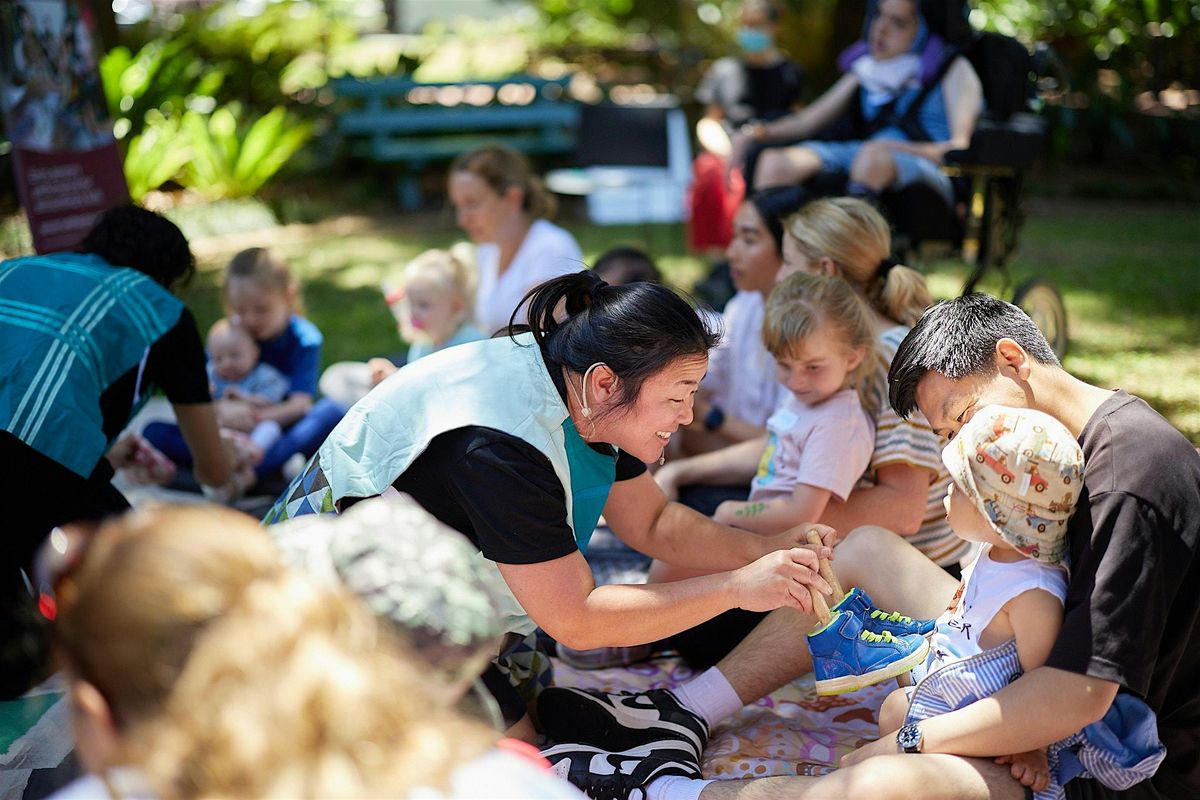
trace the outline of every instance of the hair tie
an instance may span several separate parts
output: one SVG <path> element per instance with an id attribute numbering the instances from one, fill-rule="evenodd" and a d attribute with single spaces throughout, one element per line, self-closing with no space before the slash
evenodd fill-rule
<path id="1" fill-rule="evenodd" d="M 890 256 L 888 256 L 880 261 L 877 271 L 877 277 L 886 282 L 888 275 L 893 268 L 898 266 L 898 262 Z"/>

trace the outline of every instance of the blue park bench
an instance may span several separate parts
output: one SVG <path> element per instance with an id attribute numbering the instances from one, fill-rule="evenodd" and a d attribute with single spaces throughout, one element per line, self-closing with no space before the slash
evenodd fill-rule
<path id="1" fill-rule="evenodd" d="M 419 170 L 432 163 L 451 160 L 458 155 L 484 145 L 500 143 L 530 155 L 571 153 L 576 147 L 580 107 L 566 95 L 570 76 L 555 79 L 515 76 L 503 80 L 456 83 L 423 83 L 400 77 L 373 79 L 341 78 L 332 85 L 337 96 L 351 101 L 351 106 L 337 116 L 336 126 L 349 154 L 374 163 L 399 165 L 404 168 L 397 187 L 401 206 L 410 210 L 421 206 Z"/>

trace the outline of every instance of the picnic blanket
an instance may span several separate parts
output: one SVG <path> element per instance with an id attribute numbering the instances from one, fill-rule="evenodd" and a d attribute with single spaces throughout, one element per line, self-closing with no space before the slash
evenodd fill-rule
<path id="1" fill-rule="evenodd" d="M 878 737 L 878 708 L 896 684 L 892 680 L 854 693 L 824 697 L 816 695 L 813 675 L 809 673 L 753 704 L 719 725 L 713 732 L 701 765 L 705 778 L 726 779 L 794 775 L 805 766 L 836 766 L 843 755 Z M 601 689 L 605 691 L 641 691 L 653 688 L 675 688 L 696 674 L 677 657 L 664 657 L 625 667 L 599 670 L 578 670 L 554 658 L 554 680 L 557 685 Z M 650 559 L 626 547 L 603 525 L 593 534 L 587 558 L 598 584 L 644 582 Z"/>
<path id="2" fill-rule="evenodd" d="M 878 708 L 896 683 L 888 681 L 854 693 L 824 697 L 816 695 L 813 675 L 809 673 L 753 704 L 716 727 L 701 764 L 705 778 L 724 779 L 795 775 L 806 765 L 836 767 L 841 757 L 878 736 Z M 625 667 L 599 670 L 577 670 L 555 658 L 555 684 L 610 691 L 640 691 L 653 688 L 675 688 L 695 674 L 677 657 L 664 657 Z"/>

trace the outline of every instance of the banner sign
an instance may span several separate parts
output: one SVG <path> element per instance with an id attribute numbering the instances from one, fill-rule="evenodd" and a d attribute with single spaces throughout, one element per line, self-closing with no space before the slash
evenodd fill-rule
<path id="1" fill-rule="evenodd" d="M 78 0 L 0 0 L 0 101 L 10 142 L 17 185 L 30 225 L 35 249 L 40 253 L 73 249 L 82 239 L 100 212 L 130 200 L 97 66 L 101 50 L 91 9 Z"/>

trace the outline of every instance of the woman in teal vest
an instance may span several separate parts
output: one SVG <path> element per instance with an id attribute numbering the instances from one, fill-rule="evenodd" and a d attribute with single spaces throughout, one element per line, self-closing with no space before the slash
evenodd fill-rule
<path id="1" fill-rule="evenodd" d="M 546 282 L 525 296 L 530 326 L 514 327 L 509 335 L 444 350 L 401 369 L 354 406 L 267 516 L 268 523 L 304 514 L 338 512 L 363 499 L 393 492 L 406 492 L 435 517 L 470 538 L 482 560 L 498 570 L 512 593 L 500 609 L 507 630 L 520 637 L 540 627 L 556 640 L 577 649 L 652 642 L 733 608 L 810 607 L 809 583 L 829 592 L 817 571 L 817 554 L 802 546 L 809 525 L 771 538 L 726 527 L 665 498 L 644 465 L 659 458 L 673 433 L 691 421 L 693 399 L 717 338 L 687 302 L 667 287 L 644 283 L 610 286 L 587 270 Z M 596 586 L 583 554 L 601 513 L 619 538 L 645 554 L 720 572 L 701 578 L 661 584 Z M 511 725 L 523 717 L 524 704 L 484 675 Z M 512 735 L 530 735 L 532 727 L 513 728 Z"/>

